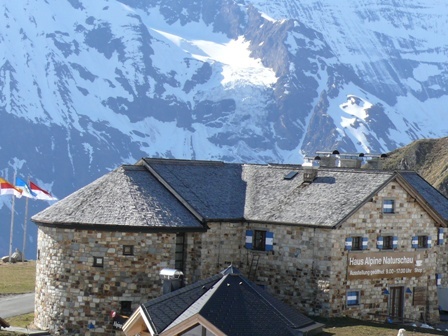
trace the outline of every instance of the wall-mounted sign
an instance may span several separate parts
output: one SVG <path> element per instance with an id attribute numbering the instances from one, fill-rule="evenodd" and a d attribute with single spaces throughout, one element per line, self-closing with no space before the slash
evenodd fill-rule
<path id="1" fill-rule="evenodd" d="M 347 276 L 348 280 L 361 279 L 394 278 L 399 277 L 421 277 L 425 272 L 425 267 L 422 253 L 417 251 L 413 252 L 402 252 L 394 251 L 386 252 L 380 251 L 382 252 L 358 252 L 360 253 L 352 252 L 348 253 L 347 266 Z"/>
<path id="2" fill-rule="evenodd" d="M 112 311 L 111 314 L 112 319 L 113 329 L 117 329 L 122 330 L 123 325 L 124 325 L 129 318 L 128 316 L 121 315 L 117 313 L 114 311 Z"/>

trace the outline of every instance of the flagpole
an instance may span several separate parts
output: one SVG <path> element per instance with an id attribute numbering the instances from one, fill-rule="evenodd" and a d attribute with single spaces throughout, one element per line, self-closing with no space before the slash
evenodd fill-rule
<path id="1" fill-rule="evenodd" d="M 11 216 L 10 236 L 9 257 L 9 263 L 11 263 L 12 250 L 13 240 L 13 236 L 14 218 L 14 210 L 15 200 L 15 196 L 13 193 L 12 197 Z M 13 181 L 16 179 L 16 172 L 15 170 Z"/>
<path id="2" fill-rule="evenodd" d="M 25 214 L 24 225 L 23 240 L 22 257 L 22 264 L 24 261 L 25 254 L 26 242 L 27 226 L 28 208 L 28 202 L 29 198 L 27 197 L 26 196 Z"/>

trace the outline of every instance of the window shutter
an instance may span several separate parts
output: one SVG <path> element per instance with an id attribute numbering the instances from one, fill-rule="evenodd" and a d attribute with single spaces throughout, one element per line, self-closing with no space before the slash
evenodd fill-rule
<path id="1" fill-rule="evenodd" d="M 347 292 L 347 305 L 356 305 L 358 302 L 358 292 Z"/>
<path id="2" fill-rule="evenodd" d="M 252 249 L 253 247 L 253 230 L 246 230 L 246 236 L 245 247 L 248 249 Z"/>
<path id="3" fill-rule="evenodd" d="M 431 248 L 432 244 L 432 241 L 431 236 L 427 236 L 427 247 L 430 248 Z"/>
<path id="4" fill-rule="evenodd" d="M 394 213 L 394 200 L 383 200 L 383 213 Z"/>
<path id="5" fill-rule="evenodd" d="M 441 274 L 436 274 L 436 285 L 439 286 L 441 285 L 441 278 L 442 278 Z"/>
<path id="6" fill-rule="evenodd" d="M 272 251 L 273 249 L 273 240 L 274 234 L 275 233 L 267 231 L 269 232 L 266 232 L 265 245 L 265 250 L 268 251 Z"/>
<path id="7" fill-rule="evenodd" d="M 347 237 L 345 240 L 345 250 L 350 250 L 348 251 L 352 250 L 352 246 L 353 238 L 351 237 Z"/>
<path id="8" fill-rule="evenodd" d="M 439 228 L 438 231 L 438 245 L 443 245 L 444 243 L 444 228 Z"/>
<path id="9" fill-rule="evenodd" d="M 383 237 L 381 236 L 380 235 L 377 239 L 377 248 L 381 250 L 382 248 L 383 250 Z"/>
<path id="10" fill-rule="evenodd" d="M 368 249 L 368 239 L 369 241 L 368 237 L 362 237 L 362 250 L 364 250 Z"/>
<path id="11" fill-rule="evenodd" d="M 417 236 L 413 236 L 412 238 L 411 245 L 412 243 L 412 248 L 418 248 L 418 238 Z"/>
<path id="12" fill-rule="evenodd" d="M 398 247 L 398 236 L 393 236 L 392 248 L 395 249 Z"/>

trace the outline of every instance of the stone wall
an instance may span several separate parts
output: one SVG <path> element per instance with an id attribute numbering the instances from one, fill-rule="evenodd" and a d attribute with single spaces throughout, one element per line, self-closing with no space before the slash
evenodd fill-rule
<path id="1" fill-rule="evenodd" d="M 318 315 L 324 310 L 328 310 L 329 292 L 328 286 L 330 275 L 331 247 L 327 241 L 330 230 L 286 225 L 276 225 L 252 223 L 208 223 L 210 229 L 202 241 L 201 257 L 202 263 L 202 278 L 213 275 L 232 264 L 238 268 L 244 276 L 264 287 L 273 295 L 309 314 Z M 249 250 L 245 248 L 245 234 L 247 229 L 256 229 L 269 231 L 274 233 L 274 250 L 269 252 Z"/>
<path id="2" fill-rule="evenodd" d="M 195 258 L 202 261 L 194 280 L 207 277 L 217 273 L 232 263 L 246 276 L 279 298 L 309 315 L 340 316 L 346 315 L 358 318 L 384 321 L 388 314 L 389 296 L 383 294 L 383 289 L 398 286 L 408 289 L 413 293 L 404 293 L 404 319 L 434 321 L 439 318 L 437 298 L 436 273 L 442 274 L 442 285 L 447 285 L 447 253 L 446 244 L 439 246 L 437 242 L 438 229 L 435 220 L 396 182 L 391 182 L 388 186 L 375 195 L 336 229 L 302 227 L 291 225 L 277 225 L 250 223 L 209 223 L 210 230 L 204 234 L 199 250 L 202 255 Z M 352 280 L 347 280 L 347 258 L 351 252 L 345 250 L 345 237 L 358 236 L 369 237 L 368 248 L 362 253 L 383 253 L 376 246 L 377 237 L 383 234 L 398 236 L 398 245 L 397 252 L 411 252 L 417 250 L 411 246 L 412 236 L 427 235 L 432 237 L 432 248 L 420 249 L 425 267 L 425 274 L 418 277 L 404 277 Z M 274 249 L 270 252 L 264 252 L 248 250 L 244 247 L 246 229 L 259 229 L 274 232 Z M 360 305 L 347 307 L 347 291 L 360 290 Z M 382 207 L 384 198 L 395 200 L 395 214 L 383 214 Z M 425 305 L 414 303 L 415 288 L 426 289 Z M 251 271 L 251 262 L 255 264 L 258 258 L 258 266 L 255 272 Z"/>
<path id="3" fill-rule="evenodd" d="M 445 245 L 439 246 L 437 242 L 438 229 L 436 223 L 420 205 L 396 182 L 392 182 L 376 195 L 336 230 L 332 236 L 332 244 L 338 253 L 334 253 L 332 259 L 332 277 L 330 286 L 334 289 L 331 296 L 332 315 L 336 315 L 342 311 L 347 315 L 357 318 L 385 320 L 388 313 L 389 296 L 383 294 L 383 289 L 389 289 L 395 286 L 401 286 L 405 288 L 404 301 L 404 319 L 419 320 L 423 317 L 428 321 L 438 321 L 438 313 L 436 275 L 439 271 L 438 263 L 442 261 L 437 256 L 446 249 Z M 398 237 L 398 246 L 395 252 L 412 252 L 419 251 L 423 259 L 425 272 L 422 276 L 412 277 L 397 276 L 393 278 L 348 280 L 346 272 L 348 258 L 352 252 L 344 250 L 345 238 L 358 235 L 368 237 L 368 249 L 363 253 L 376 253 L 379 258 L 384 251 L 378 249 L 376 244 L 378 236 L 390 234 Z M 432 248 L 416 249 L 412 247 L 412 236 L 427 235 L 432 237 Z M 348 290 L 361 290 L 360 304 L 352 307 L 346 307 L 346 294 Z M 425 305 L 413 304 L 414 291 L 417 287 L 426 289 L 427 297 Z M 391 214 L 385 214 L 381 211 L 384 198 L 395 200 L 395 212 Z M 412 293 L 405 293 L 408 287 Z"/>
<path id="4" fill-rule="evenodd" d="M 133 301 L 132 310 L 140 304 L 163 293 L 159 273 L 162 268 L 173 268 L 175 235 L 163 233 L 154 234 L 88 231 L 44 227 L 40 226 L 38 232 L 38 248 L 39 258 L 37 265 L 35 313 L 35 323 L 39 328 L 48 329 L 55 335 L 123 335 L 113 330 L 110 312 L 114 310 L 120 313 L 121 301 Z M 134 245 L 134 255 L 123 255 L 123 245 Z M 93 257 L 104 257 L 104 267 L 93 267 Z"/>
<path id="5" fill-rule="evenodd" d="M 210 229 L 204 233 L 186 233 L 185 284 L 191 283 L 215 275 L 231 264 L 239 268 L 243 275 L 262 286 L 273 295 L 309 315 L 337 316 L 348 315 L 356 318 L 384 320 L 388 311 L 389 296 L 383 294 L 383 289 L 398 286 L 411 289 L 422 288 L 426 291 L 424 304 L 415 304 L 414 293 L 404 294 L 404 318 L 418 321 L 423 316 L 428 322 L 438 319 L 437 291 L 435 273 L 442 274 L 442 285 L 448 284 L 446 244 L 437 246 L 437 226 L 434 219 L 396 182 L 391 182 L 336 228 L 319 228 L 291 225 L 275 225 L 263 223 L 235 223 L 221 222 L 207 223 Z M 120 301 L 133 301 L 132 308 L 162 294 L 162 285 L 158 274 L 162 268 L 174 268 L 175 234 L 161 233 L 152 234 L 88 231 L 44 227 L 40 226 L 38 239 L 39 259 L 37 263 L 35 324 L 43 329 L 50 328 L 55 335 L 65 334 L 74 335 L 122 335 L 112 330 L 110 310 L 120 311 Z M 431 235 L 433 244 L 430 249 L 420 249 L 424 259 L 426 273 L 419 277 L 405 277 L 352 280 L 347 279 L 347 260 L 351 252 L 345 250 L 345 238 L 352 236 L 367 236 L 369 240 L 368 248 L 364 253 L 383 253 L 376 248 L 377 237 L 385 233 L 398 236 L 398 251 L 412 252 L 411 237 L 417 235 Z M 247 229 L 273 231 L 274 251 L 254 251 L 245 248 L 245 235 Z M 394 198 L 396 209 L 395 214 L 382 214 L 382 202 L 384 198 Z M 346 295 L 349 290 L 360 290 L 360 304 L 348 307 Z M 134 245 L 134 256 L 123 256 L 123 245 Z M 104 267 L 93 267 L 93 257 L 104 257 Z"/>

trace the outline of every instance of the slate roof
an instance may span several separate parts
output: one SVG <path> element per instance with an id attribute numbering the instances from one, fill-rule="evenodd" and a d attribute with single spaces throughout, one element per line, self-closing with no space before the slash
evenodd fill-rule
<path id="1" fill-rule="evenodd" d="M 221 162 L 202 162 L 171 160 L 145 159 L 146 163 L 151 167 L 188 203 L 207 219 L 227 219 L 269 222 L 275 222 L 329 226 L 335 225 L 357 205 L 375 190 L 385 183 L 394 174 L 390 172 L 368 171 L 357 172 L 349 171 L 319 170 L 319 176 L 312 184 L 303 187 L 303 171 L 300 165 L 266 165 L 244 164 L 225 164 Z M 299 172 L 293 179 L 287 180 L 283 178 L 291 171 Z M 327 197 L 331 193 L 331 198 Z"/>
<path id="2" fill-rule="evenodd" d="M 320 168 L 316 179 L 309 184 L 303 182 L 303 171 L 300 167 L 244 165 L 244 174 L 247 184 L 245 218 L 248 220 L 266 222 L 275 222 L 330 227 L 336 225 L 350 213 L 357 206 L 366 199 L 375 191 L 381 187 L 393 176 L 393 172 L 377 171 L 369 171 L 333 169 Z M 297 175 L 291 179 L 283 179 L 290 171 L 296 171 Z"/>
<path id="3" fill-rule="evenodd" d="M 300 165 L 282 165 L 236 164 L 210 161 L 172 160 L 144 158 L 134 165 L 125 165 L 95 181 L 32 217 L 37 224 L 58 225 L 104 225 L 130 229 L 160 230 L 164 229 L 205 230 L 206 221 L 247 221 L 329 227 L 334 227 L 342 222 L 355 210 L 393 179 L 399 177 L 433 209 L 446 224 L 448 220 L 448 200 L 415 172 L 319 167 L 317 178 L 310 183 L 304 183 L 304 168 Z"/>
<path id="4" fill-rule="evenodd" d="M 305 328 L 320 328 L 322 325 L 314 321 L 275 298 L 262 289 L 245 278 L 238 272 L 223 272 L 210 278 L 193 284 L 150 301 L 142 305 L 148 318 L 153 324 L 153 328 L 159 333 L 176 325 L 197 314 L 203 317 L 227 335 L 239 335 L 244 336 L 261 335 L 271 335 L 284 336 L 297 335 L 297 330 Z"/>
<path id="5" fill-rule="evenodd" d="M 413 172 L 400 172 L 400 174 L 416 191 L 419 194 L 425 199 L 432 208 L 444 218 L 444 220 L 448 221 L 448 202 L 446 197 L 419 175 Z"/>
<path id="6" fill-rule="evenodd" d="M 246 187 L 246 183 L 241 179 L 242 173 L 242 165 L 238 164 L 226 163 L 213 161 L 169 160 L 147 158 L 143 160 L 174 189 L 181 195 L 183 199 L 200 213 L 202 217 L 209 220 L 218 219 L 241 220 L 244 216 L 244 208 Z"/>
<path id="7" fill-rule="evenodd" d="M 139 230 L 167 228 L 179 229 L 179 228 L 196 230 L 203 229 L 203 225 L 165 188 L 142 166 L 125 165 L 103 176 L 72 194 L 33 216 L 32 220 L 41 224 L 49 224 L 63 226 L 81 225 L 86 226 L 95 225 L 119 227 Z"/>

